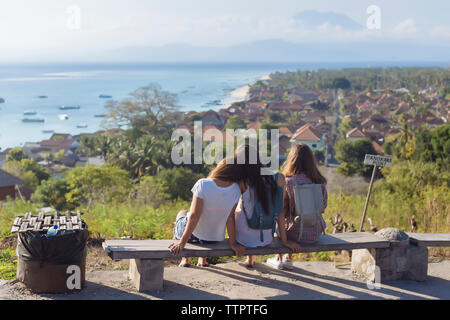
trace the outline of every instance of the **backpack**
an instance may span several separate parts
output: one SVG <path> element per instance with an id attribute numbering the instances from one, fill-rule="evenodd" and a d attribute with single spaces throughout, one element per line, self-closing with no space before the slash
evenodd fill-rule
<path id="1" fill-rule="evenodd" d="M 274 202 L 270 192 L 269 186 L 267 189 L 267 194 L 269 201 L 269 213 L 267 216 L 256 194 L 255 196 L 255 204 L 252 217 L 249 219 L 245 210 L 245 206 L 243 203 L 242 206 L 243 210 L 245 214 L 247 222 L 249 228 L 252 229 L 260 230 L 260 239 L 262 243 L 264 241 L 263 230 L 272 229 L 272 233 L 275 232 L 277 220 L 279 215 L 282 211 L 283 205 L 283 188 L 278 185 L 278 173 L 274 174 L 274 178 L 277 182 L 277 189 Z"/>
<path id="2" fill-rule="evenodd" d="M 313 227 L 320 223 L 322 226 L 321 214 L 324 210 L 323 196 L 322 191 L 322 185 L 318 184 L 305 184 L 294 186 L 295 206 L 295 211 L 296 215 L 293 222 L 300 225 L 298 240 L 299 242 L 302 236 L 304 227 Z M 322 230 L 323 232 L 323 225 Z"/>

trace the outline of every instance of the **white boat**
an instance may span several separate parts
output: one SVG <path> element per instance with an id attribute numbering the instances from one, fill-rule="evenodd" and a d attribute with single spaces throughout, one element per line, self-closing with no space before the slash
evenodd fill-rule
<path id="1" fill-rule="evenodd" d="M 80 108 L 79 104 L 78 106 L 62 106 L 58 108 L 61 110 L 76 110 L 80 109 Z"/>
<path id="2" fill-rule="evenodd" d="M 22 122 L 29 123 L 41 123 L 45 122 L 45 119 L 41 118 L 30 118 L 24 117 L 26 118 L 22 118 Z"/>
<path id="3" fill-rule="evenodd" d="M 47 134 L 55 133 L 54 132 L 54 130 L 42 130 L 42 133 Z"/>
<path id="4" fill-rule="evenodd" d="M 24 111 L 23 114 L 25 116 L 33 116 L 37 114 L 37 112 L 35 111 L 31 111 L 27 110 L 29 111 Z"/>
<path id="5" fill-rule="evenodd" d="M 89 126 L 86 124 L 81 124 L 77 125 L 77 128 L 86 128 Z"/>
<path id="6" fill-rule="evenodd" d="M 68 120 L 69 118 L 70 117 L 66 114 L 60 114 L 62 115 L 58 115 L 58 118 L 61 120 Z"/>

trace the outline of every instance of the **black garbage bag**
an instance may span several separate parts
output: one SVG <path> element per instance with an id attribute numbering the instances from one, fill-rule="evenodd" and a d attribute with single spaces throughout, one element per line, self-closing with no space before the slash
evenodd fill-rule
<path id="1" fill-rule="evenodd" d="M 83 221 L 83 229 L 81 230 L 68 231 L 64 230 L 59 231 L 57 235 L 49 237 L 43 232 L 29 231 L 18 235 L 17 253 L 18 258 L 24 261 L 36 261 L 45 262 L 58 265 L 67 264 L 75 264 L 79 262 L 84 258 L 88 234 L 87 226 Z"/>

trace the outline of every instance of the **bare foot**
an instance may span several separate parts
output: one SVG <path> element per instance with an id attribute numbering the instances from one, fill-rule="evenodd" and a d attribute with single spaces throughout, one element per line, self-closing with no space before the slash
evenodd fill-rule
<path id="1" fill-rule="evenodd" d="M 188 258 L 182 258 L 181 263 L 180 262 L 179 267 L 189 267 L 191 266 L 190 262 Z"/>
<path id="2" fill-rule="evenodd" d="M 206 258 L 199 258 L 198 261 L 197 266 L 200 267 L 209 267 L 209 265 Z"/>
<path id="3" fill-rule="evenodd" d="M 248 256 L 245 262 L 245 266 L 248 268 L 254 268 L 255 263 L 252 256 Z"/>

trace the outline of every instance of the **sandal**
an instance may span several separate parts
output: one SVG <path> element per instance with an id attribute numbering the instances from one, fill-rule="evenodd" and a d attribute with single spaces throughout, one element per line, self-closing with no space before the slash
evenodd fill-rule
<path id="1" fill-rule="evenodd" d="M 191 267 L 191 264 L 189 263 L 185 263 L 181 262 L 179 265 L 179 267 L 187 268 Z"/>
<path id="2" fill-rule="evenodd" d="M 205 264 L 197 264 L 197 267 L 204 268 L 208 267 L 211 265 L 207 263 Z"/>

